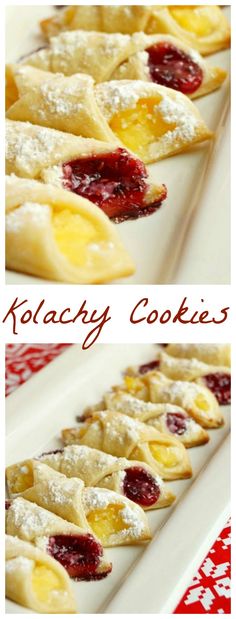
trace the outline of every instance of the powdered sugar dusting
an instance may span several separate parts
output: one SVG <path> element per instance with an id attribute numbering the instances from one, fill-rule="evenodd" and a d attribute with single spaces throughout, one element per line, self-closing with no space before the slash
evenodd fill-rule
<path id="1" fill-rule="evenodd" d="M 136 420 L 124 415 L 120 414 L 118 420 L 117 415 L 112 416 L 106 411 L 104 411 L 99 414 L 100 418 L 105 421 L 107 430 L 110 435 L 118 441 L 123 443 L 125 440 L 125 436 L 135 444 L 139 439 L 139 433 L 142 428 L 142 424 Z"/>
<path id="2" fill-rule="evenodd" d="M 105 397 L 109 408 L 116 411 L 121 412 L 135 418 L 139 417 L 142 418 L 144 413 L 152 412 L 156 412 L 157 406 L 150 402 L 145 402 L 136 398 L 130 394 L 124 392 L 119 394 L 114 393 L 108 394 L 107 398 Z"/>
<path id="3" fill-rule="evenodd" d="M 50 165 L 50 159 L 51 155 L 55 149 L 59 149 L 64 145 L 67 140 L 67 136 L 58 131 L 40 127 L 40 130 L 35 129 L 30 123 L 16 123 L 9 121 L 7 122 L 6 137 L 6 157 L 9 162 L 14 162 L 17 167 L 25 174 L 31 174 L 32 169 L 36 168 L 37 169 Z"/>
<path id="4" fill-rule="evenodd" d="M 167 132 L 164 137 L 167 141 L 171 136 L 171 140 L 179 139 L 191 142 L 195 135 L 197 126 L 199 125 L 199 120 L 195 117 L 191 111 L 186 108 L 185 101 L 181 98 L 177 96 L 175 100 L 171 98 L 167 95 L 165 95 L 160 102 L 156 107 L 157 111 L 160 112 L 164 120 L 168 124 L 172 124 L 177 125 L 175 129 Z"/>
<path id="5" fill-rule="evenodd" d="M 111 116 L 117 112 L 128 109 L 134 108 L 141 97 L 150 95 L 149 84 L 138 80 L 132 81 L 128 80 L 114 81 L 96 85 L 95 90 L 96 99 L 104 114 L 108 121 L 111 117 Z"/>
<path id="6" fill-rule="evenodd" d="M 101 33 L 80 30 L 76 31 L 70 31 L 61 33 L 60 35 L 51 39 L 50 44 L 52 56 L 56 59 L 56 62 L 60 61 L 60 68 L 65 70 L 66 74 L 70 69 L 70 58 L 72 63 L 77 56 L 79 56 L 79 68 L 81 71 L 81 66 L 85 66 L 92 62 L 92 57 L 96 50 L 100 53 L 104 54 L 106 59 L 107 58 L 111 59 L 117 56 L 117 51 L 121 50 L 127 46 L 130 40 L 130 36 L 117 33 L 111 34 Z"/>
<path id="7" fill-rule="evenodd" d="M 31 540 L 46 534 L 47 527 L 50 527 L 56 516 L 53 515 L 48 511 L 39 507 L 35 504 L 27 501 L 19 497 L 13 501 L 8 511 L 11 517 L 13 516 L 14 520 L 14 524 L 23 538 Z"/>
<path id="8" fill-rule="evenodd" d="M 132 539 L 137 540 L 142 536 L 145 530 L 146 526 L 145 520 L 143 518 L 143 513 L 140 507 L 133 503 L 133 504 L 123 497 L 112 491 L 98 488 L 86 488 L 83 495 L 83 502 L 86 514 L 94 510 L 100 510 L 108 508 L 111 505 L 116 505 L 122 508 L 118 510 L 119 516 L 121 516 L 124 523 L 124 528 L 116 532 L 110 536 L 110 542 L 113 542 Z"/>
<path id="9" fill-rule="evenodd" d="M 6 232 L 11 233 L 15 233 L 19 232 L 24 228 L 27 221 L 30 220 L 33 225 L 44 228 L 47 223 L 49 219 L 51 209 L 49 205 L 30 202 L 26 202 L 14 210 L 6 214 Z"/>
<path id="10" fill-rule="evenodd" d="M 63 478 L 57 477 L 47 482 L 48 494 L 49 495 L 45 494 L 44 497 L 45 502 L 50 506 L 52 501 L 57 505 L 73 505 L 75 495 L 83 490 L 84 486 L 82 480 L 76 479 L 68 479 L 63 476 Z"/>
<path id="11" fill-rule="evenodd" d="M 10 573 L 21 571 L 27 572 L 31 572 L 34 566 L 34 562 L 33 560 L 23 556 L 19 556 L 11 559 L 6 560 L 5 568 L 7 573 L 12 574 Z"/>

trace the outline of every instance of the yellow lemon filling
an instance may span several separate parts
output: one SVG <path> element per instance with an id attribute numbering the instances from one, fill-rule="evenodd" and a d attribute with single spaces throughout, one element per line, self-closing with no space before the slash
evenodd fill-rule
<path id="1" fill-rule="evenodd" d="M 172 16 L 182 28 L 186 30 L 195 34 L 200 37 L 207 36 L 211 34 L 214 28 L 214 24 L 212 22 L 212 15 L 210 10 L 210 12 L 206 10 L 206 7 L 196 7 L 185 6 L 185 7 L 174 6 L 168 8 Z M 214 8 L 212 7 L 207 7 L 208 8 Z"/>
<path id="2" fill-rule="evenodd" d="M 42 602 L 46 602 L 53 592 L 61 589 L 60 582 L 58 578 L 55 573 L 46 566 L 39 565 L 34 568 L 32 575 L 32 588 L 34 593 L 38 600 Z"/>
<path id="3" fill-rule="evenodd" d="M 179 450 L 177 447 L 169 446 L 161 446 L 154 442 L 149 444 L 150 451 L 155 460 L 156 460 L 168 468 L 171 468 L 175 466 L 179 463 L 181 459 L 181 455 Z"/>
<path id="4" fill-rule="evenodd" d="M 148 391 L 147 387 L 143 384 L 142 380 L 137 377 L 129 376 L 125 376 L 124 379 L 125 387 L 128 392 L 133 395 L 136 396 L 141 399 L 144 400 L 148 399 Z"/>
<path id="5" fill-rule="evenodd" d="M 206 412 L 209 410 L 209 405 L 206 399 L 200 394 L 195 398 L 194 402 L 197 408 L 198 408 Z"/>
<path id="6" fill-rule="evenodd" d="M 8 471 L 7 475 L 7 479 L 11 493 L 14 494 L 22 493 L 23 492 L 32 486 L 34 482 L 32 468 L 27 464 L 22 464 L 21 466 L 13 467 L 13 469 Z"/>
<path id="7" fill-rule="evenodd" d="M 120 140 L 131 150 L 141 158 L 144 156 L 147 151 L 148 146 L 163 136 L 166 132 L 175 128 L 175 125 L 167 124 L 167 125 L 157 107 L 161 100 L 156 97 L 154 98 L 144 99 L 140 99 L 134 108 L 125 110 L 114 115 L 110 123 L 110 127 Z"/>
<path id="8" fill-rule="evenodd" d="M 117 504 L 113 505 L 109 504 L 106 509 L 98 509 L 91 512 L 87 517 L 88 522 L 95 534 L 101 541 L 104 544 L 108 543 L 110 538 L 113 534 L 118 533 L 123 530 L 130 527 L 124 521 L 122 517 L 121 510 L 125 507 L 121 504 Z"/>
<path id="9" fill-rule="evenodd" d="M 65 208 L 64 210 L 53 212 L 52 222 L 54 237 L 60 251 L 68 260 L 71 263 L 76 266 L 84 265 L 87 254 L 88 244 L 97 241 L 97 235 L 94 225 L 88 220 L 82 217 L 77 213 L 73 213 L 69 210 Z"/>

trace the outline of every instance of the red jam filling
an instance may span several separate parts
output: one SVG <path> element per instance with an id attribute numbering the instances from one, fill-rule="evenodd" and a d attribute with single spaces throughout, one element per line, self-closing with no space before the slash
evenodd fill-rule
<path id="1" fill-rule="evenodd" d="M 231 374 L 226 374 L 215 372 L 217 373 L 209 374 L 204 376 L 204 380 L 208 388 L 212 391 L 220 405 L 227 405 L 231 403 Z"/>
<path id="2" fill-rule="evenodd" d="M 10 508 L 11 502 L 10 500 L 5 500 L 5 510 L 8 510 Z"/>
<path id="3" fill-rule="evenodd" d="M 187 428 L 186 421 L 186 417 L 181 413 L 178 412 L 174 413 L 167 413 L 166 416 L 166 424 L 170 432 L 174 434 L 181 435 L 185 433 Z"/>
<path id="4" fill-rule="evenodd" d="M 200 66 L 193 60 L 191 56 L 173 45 L 169 43 L 162 42 L 155 44 L 146 50 L 149 57 L 148 61 L 150 74 L 152 81 L 164 86 L 180 91 L 186 95 L 194 93 L 200 86 L 203 80 L 203 72 Z"/>
<path id="5" fill-rule="evenodd" d="M 148 372 L 159 368 L 160 362 L 157 360 L 155 360 L 148 363 L 141 365 L 140 365 L 138 370 L 140 374 L 145 374 Z"/>
<path id="6" fill-rule="evenodd" d="M 151 475 L 141 467 L 131 467 L 125 470 L 125 477 L 123 483 L 123 490 L 126 497 L 144 507 L 149 507 L 155 504 L 158 500 L 160 496 L 160 488 L 152 475 Z"/>
<path id="7" fill-rule="evenodd" d="M 88 534 L 84 535 L 56 535 L 49 538 L 48 546 L 47 550 L 51 556 L 61 563 L 71 577 L 77 580 L 92 580 L 107 575 L 105 574 L 97 574 L 96 572 L 103 554 L 102 546 L 98 543 L 92 535 Z"/>
<path id="8" fill-rule="evenodd" d="M 155 211 L 160 205 L 162 201 L 166 196 L 166 189 L 163 185 L 163 194 L 160 200 L 147 205 L 145 201 L 145 198 L 148 187 L 147 182 L 147 171 L 143 163 L 134 157 L 124 149 L 120 148 L 111 153 L 96 155 L 71 161 L 63 164 L 64 186 L 71 191 L 90 200 L 97 205 L 111 218 L 118 222 L 130 219 L 135 219 L 139 217 L 148 215 Z"/>

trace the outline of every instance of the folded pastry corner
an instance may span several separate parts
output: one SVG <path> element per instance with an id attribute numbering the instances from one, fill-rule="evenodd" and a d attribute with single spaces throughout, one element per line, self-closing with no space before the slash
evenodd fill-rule
<path id="1" fill-rule="evenodd" d="M 85 138 L 30 123 L 6 120 L 6 173 L 42 181 L 65 189 L 89 200 L 98 206 L 110 218 L 117 222 L 150 214 L 159 208 L 166 195 L 166 187 L 152 182 L 145 166 L 136 156 L 112 143 L 103 142 L 90 138 Z"/>
<path id="2" fill-rule="evenodd" d="M 7 177 L 6 192 L 6 263 L 8 268 L 14 270 L 49 279 L 71 283 L 102 283 L 118 277 L 127 276 L 134 272 L 133 262 L 120 240 L 115 227 L 105 214 L 95 205 L 83 197 L 54 186 L 45 184 L 35 180 L 19 178 L 13 175 Z"/>
<path id="3" fill-rule="evenodd" d="M 149 33 L 167 33 L 175 36 L 180 40 L 200 51 L 204 56 L 228 47 L 230 43 L 230 27 L 221 7 L 213 5 L 191 6 L 124 6 L 95 6 L 91 7 L 81 6 L 70 6 L 63 9 L 60 14 L 41 21 L 41 28 L 45 36 L 49 37 L 64 31 L 83 29 L 110 32 L 131 33 L 142 31 Z"/>
<path id="4" fill-rule="evenodd" d="M 62 439 L 65 444 L 75 444 L 86 445 L 90 447 L 98 449 L 117 457 L 124 457 L 130 460 L 136 460 L 147 464 L 165 480 L 184 479 L 192 476 L 192 472 L 191 465 L 187 451 L 184 446 L 179 440 L 172 436 L 159 432 L 154 428 L 120 413 L 109 411 L 108 410 L 95 413 L 77 428 L 66 429 L 62 431 Z"/>
<path id="5" fill-rule="evenodd" d="M 26 121 L 46 127 L 52 128 L 79 136 L 91 137 L 102 141 L 114 142 L 115 137 L 97 105 L 94 95 L 94 81 L 91 76 L 78 73 L 67 78 L 63 74 L 44 71 L 32 66 L 21 64 L 11 64 L 6 66 L 6 104 L 7 108 L 6 117 L 12 120 Z"/>
<path id="6" fill-rule="evenodd" d="M 193 49 L 175 37 L 167 34 L 148 35 L 143 32 L 137 32 L 131 35 L 123 34 L 77 30 L 62 32 L 59 36 L 50 38 L 49 45 L 27 56 L 23 62 L 43 70 L 71 75 L 77 73 L 83 73 L 91 75 L 97 83 L 111 80 L 124 79 L 150 81 L 182 92 L 192 98 L 204 95 L 219 87 L 227 75 L 226 71 L 218 67 L 212 67 Z"/>
<path id="7" fill-rule="evenodd" d="M 34 611 L 40 613 L 76 613 L 76 606 L 73 592 L 70 584 L 70 580 L 66 571 L 60 563 L 41 550 L 30 543 L 11 535 L 6 535 L 5 540 L 5 575 L 6 597 L 17 603 Z"/>
<path id="8" fill-rule="evenodd" d="M 6 533 L 13 536 L 17 536 L 22 540 L 33 543 L 36 547 L 42 550 L 55 559 L 65 568 L 71 578 L 78 580 L 98 580 L 108 575 L 112 568 L 111 564 L 106 561 L 101 543 L 90 531 L 86 531 L 80 527 L 69 522 L 32 502 L 20 497 L 18 497 L 11 501 L 6 512 Z"/>

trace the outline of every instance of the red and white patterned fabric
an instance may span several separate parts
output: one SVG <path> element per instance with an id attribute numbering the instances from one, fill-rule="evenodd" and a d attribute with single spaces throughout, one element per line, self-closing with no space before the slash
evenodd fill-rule
<path id="1" fill-rule="evenodd" d="M 230 528 L 230 523 L 228 522 L 208 554 L 178 605 L 174 614 L 230 614 L 231 610 L 230 575 L 230 553 L 231 549 Z M 8 395 L 27 380 L 35 373 L 46 365 L 67 348 L 69 344 L 10 344 L 6 346 L 6 395 Z"/>
<path id="2" fill-rule="evenodd" d="M 208 554 L 177 607 L 175 611 L 176 614 L 200 614 L 204 613 L 213 614 L 230 614 L 231 610 L 231 596 L 230 579 L 231 575 L 230 564 L 231 542 L 231 534 L 230 523 L 227 523 Z"/>

